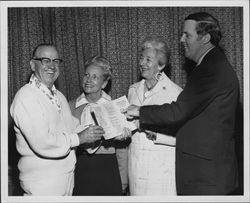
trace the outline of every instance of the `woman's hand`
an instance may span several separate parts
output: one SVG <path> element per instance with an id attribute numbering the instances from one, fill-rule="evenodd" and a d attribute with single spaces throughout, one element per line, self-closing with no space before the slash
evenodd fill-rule
<path id="1" fill-rule="evenodd" d="M 87 143 L 93 143 L 98 140 L 101 140 L 103 136 L 105 133 L 105 132 L 101 126 L 93 125 L 90 126 L 82 131 L 78 133 L 77 133 L 79 137 L 80 144 Z"/>
<path id="2" fill-rule="evenodd" d="M 131 130 L 125 127 L 124 129 L 123 127 L 123 130 L 122 135 L 115 137 L 114 140 L 124 141 L 125 140 L 131 137 L 132 135 L 132 134 Z"/>

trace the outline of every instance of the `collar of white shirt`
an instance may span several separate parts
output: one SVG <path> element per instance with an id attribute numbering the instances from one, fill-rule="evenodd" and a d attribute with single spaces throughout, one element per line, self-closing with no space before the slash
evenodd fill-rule
<path id="1" fill-rule="evenodd" d="M 76 108 L 82 105 L 89 103 L 86 98 L 85 93 L 82 93 L 76 100 L 75 108 Z M 108 101 L 111 101 L 111 97 L 106 93 L 103 91 L 102 90 L 102 95 L 100 99 L 96 102 L 97 104 L 104 103 Z"/>
<path id="2" fill-rule="evenodd" d="M 50 91 L 47 86 L 42 83 L 39 80 L 33 73 L 30 78 L 30 79 L 29 83 L 34 86 L 38 88 L 41 92 L 47 96 L 54 106 L 55 105 L 58 109 L 59 111 L 61 108 L 60 103 L 57 96 L 57 90 L 55 86 L 53 85 Z"/>

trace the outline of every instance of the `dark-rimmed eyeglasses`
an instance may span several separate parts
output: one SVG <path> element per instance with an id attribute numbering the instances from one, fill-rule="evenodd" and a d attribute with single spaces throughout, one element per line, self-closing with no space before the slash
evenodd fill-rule
<path id="1" fill-rule="evenodd" d="M 61 59 L 55 59 L 51 60 L 50 58 L 42 57 L 40 58 L 33 58 L 33 60 L 35 60 L 40 61 L 42 65 L 47 66 L 49 66 L 51 63 L 52 62 L 54 66 L 58 66 L 64 61 Z"/>

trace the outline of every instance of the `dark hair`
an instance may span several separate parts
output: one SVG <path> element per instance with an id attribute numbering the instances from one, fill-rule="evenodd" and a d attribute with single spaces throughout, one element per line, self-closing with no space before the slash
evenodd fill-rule
<path id="1" fill-rule="evenodd" d="M 104 75 L 103 73 L 104 79 L 104 80 L 108 80 L 110 79 L 112 74 L 111 73 L 111 67 L 109 61 L 105 58 L 101 56 L 94 56 L 92 57 L 85 62 L 85 68 L 86 68 L 91 65 L 94 65 L 100 67 L 104 70 Z"/>
<path id="2" fill-rule="evenodd" d="M 37 51 L 40 47 L 47 47 L 45 46 L 49 47 L 53 47 L 57 50 L 56 46 L 52 44 L 47 43 L 44 43 L 37 45 L 34 49 L 32 53 L 32 58 L 36 57 Z"/>
<path id="3" fill-rule="evenodd" d="M 218 20 L 211 15 L 205 12 L 197 12 L 199 13 L 195 13 L 191 14 L 184 19 L 187 20 L 193 20 L 197 21 L 196 31 L 198 35 L 202 35 L 203 36 L 207 34 L 207 33 L 210 34 L 211 37 L 210 42 L 217 47 L 222 37 Z"/>
<path id="4" fill-rule="evenodd" d="M 147 48 L 151 48 L 155 50 L 156 51 L 156 55 L 159 61 L 159 64 L 160 66 L 167 65 L 169 60 L 170 54 L 170 52 L 166 43 L 161 37 L 157 36 L 151 36 L 153 37 L 148 37 L 143 41 L 142 46 L 142 51 Z"/>

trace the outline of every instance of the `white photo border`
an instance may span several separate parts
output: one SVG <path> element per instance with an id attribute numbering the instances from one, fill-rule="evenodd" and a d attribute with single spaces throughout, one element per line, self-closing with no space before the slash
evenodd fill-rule
<path id="1" fill-rule="evenodd" d="M 249 195 L 249 0 L 218 1 L 190 1 L 186 0 L 168 1 L 169 0 L 161 1 L 157 0 L 155 1 L 0 1 L 1 9 L 1 67 L 0 71 L 1 77 L 1 134 L 1 201 L 4 202 L 83 202 L 250 202 Z M 244 71 L 243 78 L 244 86 L 243 90 L 244 98 L 244 177 L 244 195 L 238 196 L 177 196 L 173 197 L 167 196 L 162 197 L 144 196 L 99 197 L 94 196 L 86 197 L 36 197 L 14 196 L 8 196 L 8 55 L 7 57 L 8 49 L 8 8 L 13 7 L 102 7 L 142 7 L 140 6 L 147 7 L 179 7 L 190 6 L 197 7 L 211 6 L 222 7 L 243 7 L 243 30 L 244 39 L 243 48 Z"/>

